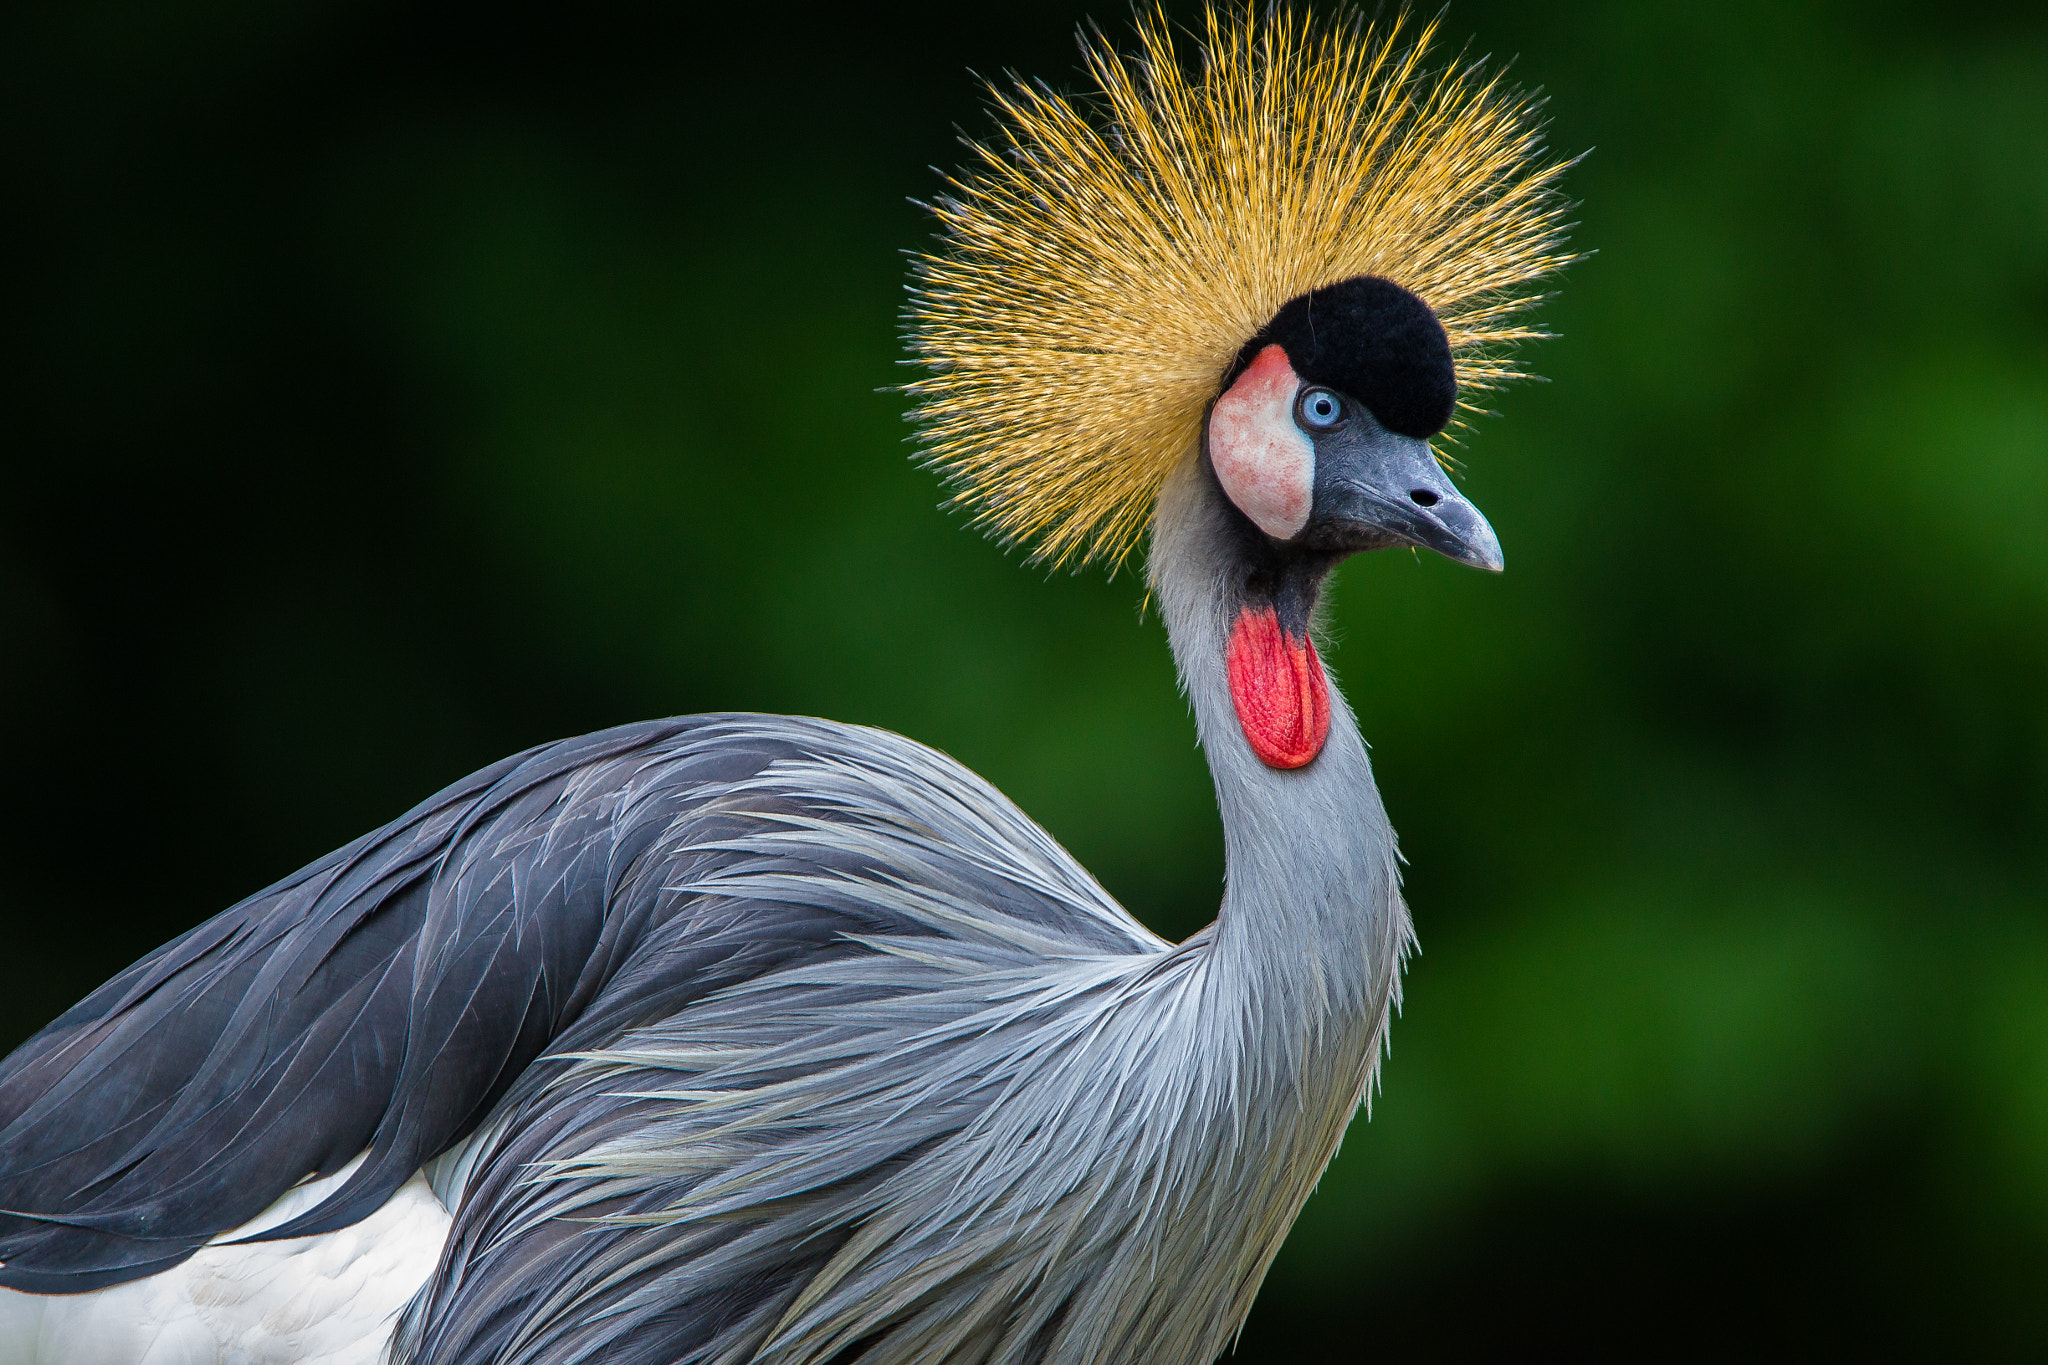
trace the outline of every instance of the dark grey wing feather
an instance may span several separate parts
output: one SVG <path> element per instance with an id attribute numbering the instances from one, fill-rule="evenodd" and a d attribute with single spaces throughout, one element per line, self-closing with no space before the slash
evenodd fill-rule
<path id="1" fill-rule="evenodd" d="M 617 904 L 618 883 L 658 829 L 622 839 L 605 792 L 590 790 L 592 772 L 628 775 L 709 718 L 621 728 L 535 750 L 479 771 L 399 819 L 207 922 L 121 973 L 0 1063 L 0 1286 L 38 1292 L 78 1292 L 164 1270 L 222 1232 L 246 1222 L 306 1175 L 331 1173 L 367 1147 L 372 1155 L 335 1196 L 273 1237 L 340 1227 L 370 1212 L 431 1156 L 459 1138 L 598 991 L 652 905 Z M 774 753 L 724 753 L 727 776 L 772 760 Z"/>
<path id="2" fill-rule="evenodd" d="M 263 1234 L 268 1239 L 325 1231 L 357 1221 L 486 1118 L 499 1126 L 469 1184 L 443 1265 L 407 1316 L 394 1359 L 550 1361 L 604 1354 L 626 1365 L 674 1361 L 757 1335 L 850 1234 L 853 1223 L 824 1213 L 788 1240 L 756 1218 L 700 1227 L 681 1241 L 592 1224 L 591 1214 L 646 1214 L 677 1193 L 670 1181 L 629 1192 L 528 1178 L 541 1164 L 635 1134 L 674 1110 L 588 1083 L 557 1092 L 588 1053 L 717 1009 L 767 1010 L 749 1043 L 793 1028 L 810 1049 L 895 1047 L 868 1024 L 837 1039 L 838 1011 L 870 1005 L 910 1034 L 958 1009 L 871 975 L 925 942 L 963 970 L 1161 954 L 1167 947 L 1119 908 L 1043 831 L 957 763 L 892 735 L 797 717 L 706 716 L 622 728 L 532 751 L 489 768 L 143 959 L 0 1064 L 0 1285 L 35 1292 L 78 1292 L 164 1270 L 258 1213 L 302 1178 L 366 1159 L 320 1206 Z M 972 1106 L 939 1105 L 832 1175 L 838 1208 L 968 1119 Z"/>

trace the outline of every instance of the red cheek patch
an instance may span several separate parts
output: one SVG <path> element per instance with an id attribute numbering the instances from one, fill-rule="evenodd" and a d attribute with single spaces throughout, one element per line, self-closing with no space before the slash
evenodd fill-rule
<path id="1" fill-rule="evenodd" d="M 1234 384 L 1216 401 L 1211 412 L 1208 435 L 1210 462 L 1227 497 L 1266 534 L 1283 541 L 1296 535 L 1306 523 L 1311 511 L 1315 463 L 1314 443 L 1293 421 L 1293 402 L 1301 384 L 1279 344 L 1267 345 Z"/>
<path id="2" fill-rule="evenodd" d="M 1317 757 L 1327 739 L 1330 717 L 1327 683 L 1312 641 L 1291 639 L 1283 632 L 1271 607 L 1259 611 L 1243 609 L 1231 633 L 1226 657 L 1229 686 L 1241 728 L 1256 755 L 1268 765 L 1282 770 L 1302 767 Z"/>

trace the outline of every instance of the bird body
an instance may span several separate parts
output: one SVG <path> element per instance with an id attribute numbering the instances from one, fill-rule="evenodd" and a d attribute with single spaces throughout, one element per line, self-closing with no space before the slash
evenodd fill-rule
<path id="1" fill-rule="evenodd" d="M 1039 554 L 1121 557 L 1135 524 L 1149 526 L 1148 578 L 1217 788 L 1228 872 L 1217 922 L 1178 945 L 1145 930 L 1024 813 L 954 760 L 891 733 L 806 718 L 714 714 L 623 727 L 510 757 L 181 937 L 112 980 L 0 1064 L 0 1349 L 8 1362 L 490 1362 L 494 1365 L 981 1362 L 1205 1364 L 1229 1346 L 1278 1247 L 1371 1083 L 1411 937 L 1394 841 L 1356 722 L 1325 674 L 1311 631 L 1328 574 L 1346 555 L 1400 543 L 1497 570 L 1500 546 L 1429 447 L 1462 390 L 1502 376 L 1516 286 L 1556 265 L 1557 208 L 1520 102 L 1463 74 L 1418 87 L 1417 59 L 1363 30 L 1211 14 L 1200 80 L 1175 66 L 1163 22 L 1142 23 L 1139 63 L 1087 49 L 1118 120 L 1112 137 L 1036 86 L 1004 98 L 1006 148 L 936 207 L 949 245 L 926 262 L 911 307 L 927 453 L 1000 534 L 1038 539 Z M 1345 224 L 1400 221 L 1413 249 L 1356 250 Z M 158 1325 L 147 1342 L 102 1320 L 130 1312 Z M 1177 357 L 1146 318 L 1191 336 Z M 1197 152 L 1211 163 L 1186 186 L 1172 180 Z"/>
<path id="2" fill-rule="evenodd" d="M 1001 794 L 943 755 L 882 731 L 778 716 L 696 717 L 602 733 L 501 764 L 141 962 L 19 1053 L 9 1080 L 33 1083 L 44 1065 L 124 1111 L 67 1105 L 68 1127 L 145 1133 L 158 1152 L 187 1130 L 283 1110 L 303 1154 L 233 1144 L 153 1213 L 163 1252 L 179 1253 L 266 1168 L 315 1167 L 318 1147 L 354 1118 L 363 1155 L 263 1220 L 275 1231 L 316 1192 L 388 1221 L 394 1195 L 413 1208 L 408 1237 L 431 1231 L 436 1186 L 455 1216 L 441 1268 L 399 1330 L 421 1359 L 672 1361 L 721 1336 L 748 1340 L 785 1319 L 783 1359 L 826 1359 L 892 1321 L 903 1344 L 878 1358 L 1054 1358 L 1207 1361 L 1220 1350 L 1359 1100 L 1406 934 L 1389 835 L 1354 727 L 1340 714 L 1331 741 L 1343 760 L 1284 775 L 1242 755 L 1264 792 L 1232 814 L 1233 888 L 1217 927 L 1175 946 L 1147 932 Z M 373 1230 L 333 1218 L 306 1223 L 309 1262 L 279 1267 L 276 1240 L 221 1247 L 98 1293 L 173 1307 L 181 1285 L 241 1257 L 244 1280 L 276 1275 L 314 1294 L 338 1239 Z M 325 1013 L 280 1021 L 264 979 L 338 968 L 337 935 L 407 916 L 319 994 Z M 389 1076 L 359 1076 L 378 1103 L 328 1093 L 322 1042 L 344 1022 L 383 1041 Z M 561 1292 L 561 1239 L 590 1266 L 573 1291 L 612 1314 L 550 1314 L 554 1334 L 522 1339 L 539 1300 Z M 539 998 L 603 972 L 601 990 L 559 990 L 525 1043 L 517 1010 L 480 1011 L 470 1032 L 451 1026 L 458 1002 Z M 1343 813 L 1348 847 L 1315 850 L 1320 886 L 1289 872 L 1320 807 Z M 134 1154 L 95 1146 L 37 1171 L 53 1195 Z M 460 1177 L 420 1168 L 481 1107 L 493 1115 Z M 273 1304 L 246 1288 L 209 1315 L 226 1340 L 251 1336 Z M 677 1302 L 718 1304 L 766 1278 L 783 1284 L 740 1317 L 677 1318 Z M 224 1053 L 217 1019 L 252 1015 L 245 1057 Z M 649 1218 L 667 1228 L 660 1256 L 628 1255 Z M 249 1077 L 207 1111 L 193 1099 Z M 518 1077 L 494 1100 L 484 1086 L 501 1071 Z M 297 1095 L 270 1078 L 312 1072 Z M 155 1186 L 146 1158 L 126 1184 Z M 119 1179 L 103 1202 L 134 1201 Z"/>

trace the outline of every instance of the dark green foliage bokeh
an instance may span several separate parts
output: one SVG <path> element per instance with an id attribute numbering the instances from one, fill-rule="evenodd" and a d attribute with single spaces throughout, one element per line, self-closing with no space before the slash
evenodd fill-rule
<path id="1" fill-rule="evenodd" d="M 1542 316 L 1560 335 L 1468 441 L 1466 485 L 1508 550 L 1501 579 L 1395 553 L 1344 570 L 1328 656 L 1372 740 L 1422 939 L 1382 1087 L 1284 1251 L 1243 1347 L 1252 1358 L 1436 1357 L 1549 1343 L 1660 1356 L 2040 1347 L 2048 1248 L 2048 12 L 1924 6 L 1460 3 L 1445 28 L 1548 92 L 1556 147 L 1592 153 L 1570 178 L 1588 251 Z M 986 128 L 970 68 L 1074 79 L 1075 4 L 699 12 L 684 6 L 261 5 L 216 1 L 14 9 L 0 38 L 10 236 L 0 574 L 0 736 L 6 763 L 0 1017 L 9 1044 L 164 938 L 509 750 L 636 717 L 708 709 L 796 710 L 889 726 L 953 752 L 1006 789 L 1160 931 L 1179 937 L 1212 914 L 1222 866 L 1211 792 L 1137 575 L 1046 578 L 963 530 L 904 446 L 897 323 L 903 264 L 958 127 Z"/>

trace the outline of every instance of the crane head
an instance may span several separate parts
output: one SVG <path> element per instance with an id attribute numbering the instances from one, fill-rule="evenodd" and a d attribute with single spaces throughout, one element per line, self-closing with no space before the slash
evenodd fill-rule
<path id="1" fill-rule="evenodd" d="M 1290 300 L 1244 347 L 1208 417 L 1203 453 L 1223 493 L 1262 535 L 1326 561 L 1355 552 L 1405 544 L 1431 549 L 1458 562 L 1497 572 L 1504 565 L 1498 540 L 1483 515 L 1455 488 L 1428 443 L 1451 419 L 1458 391 L 1453 356 L 1443 328 L 1423 300 L 1390 280 L 1366 275 L 1327 286 Z"/>
<path id="2" fill-rule="evenodd" d="M 1318 757 L 1329 730 L 1330 694 L 1309 628 L 1321 585 L 1332 564 L 1353 553 L 1404 544 L 1431 549 L 1461 563 L 1497 572 L 1503 563 L 1498 539 L 1484 517 L 1453 485 L 1428 443 L 1450 422 L 1457 400 L 1457 374 L 1446 331 L 1420 297 L 1383 277 L 1359 275 L 1290 299 L 1242 348 L 1207 416 L 1199 455 L 1213 493 L 1235 525 L 1233 613 L 1226 650 L 1227 683 L 1243 734 L 1257 757 L 1275 769 L 1301 768 Z"/>

